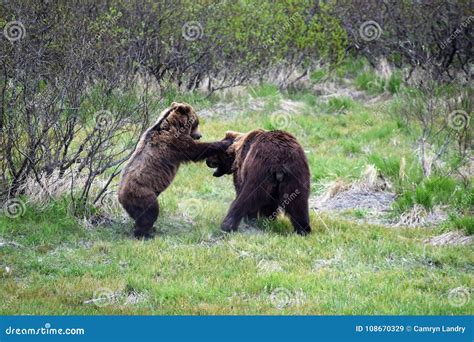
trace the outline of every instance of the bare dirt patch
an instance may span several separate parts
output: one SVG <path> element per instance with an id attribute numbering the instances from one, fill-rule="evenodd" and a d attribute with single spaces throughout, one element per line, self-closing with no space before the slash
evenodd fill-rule
<path id="1" fill-rule="evenodd" d="M 391 212 L 392 206 L 397 196 L 391 189 L 390 183 L 378 172 L 374 166 L 368 165 L 362 175 L 360 180 L 352 183 L 347 183 L 343 181 L 335 181 L 328 184 L 322 194 L 316 197 L 310 198 L 309 204 L 311 208 L 317 212 L 325 213 L 337 216 L 341 218 L 359 223 L 382 225 L 392 227 L 432 227 L 436 226 L 447 219 L 447 207 L 437 206 L 429 211 L 420 205 L 416 205 L 411 209 L 398 217 L 392 217 Z"/>
<path id="2" fill-rule="evenodd" d="M 7 247 L 23 248 L 23 245 L 20 244 L 13 241 L 7 241 L 0 239 L 0 248 Z"/>
<path id="3" fill-rule="evenodd" d="M 363 91 L 359 91 L 348 85 L 342 85 L 338 83 L 330 81 L 321 83 L 315 84 L 312 89 L 315 95 L 319 96 L 321 100 L 325 101 L 335 97 L 347 97 L 353 100 L 360 100 L 364 101 L 368 98 L 366 93 Z"/>
<path id="4" fill-rule="evenodd" d="M 451 231 L 441 235 L 433 237 L 434 238 L 424 240 L 425 243 L 435 246 L 450 245 L 467 245 L 472 244 L 474 237 L 472 236 L 465 236 L 462 232 L 458 231 Z"/>

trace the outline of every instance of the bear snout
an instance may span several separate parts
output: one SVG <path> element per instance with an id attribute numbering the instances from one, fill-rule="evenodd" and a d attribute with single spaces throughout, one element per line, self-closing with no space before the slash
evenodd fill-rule
<path id="1" fill-rule="evenodd" d="M 192 133 L 191 136 L 194 140 L 198 140 L 203 136 L 198 132 L 194 132 L 196 133 Z"/>
<path id="2" fill-rule="evenodd" d="M 195 128 L 191 130 L 190 135 L 194 140 L 199 140 L 202 136 L 202 135 L 200 131 L 198 126 L 195 127 Z"/>
<path id="3" fill-rule="evenodd" d="M 221 170 L 218 168 L 214 171 L 213 176 L 216 177 L 220 177 L 224 175 L 225 173 Z"/>

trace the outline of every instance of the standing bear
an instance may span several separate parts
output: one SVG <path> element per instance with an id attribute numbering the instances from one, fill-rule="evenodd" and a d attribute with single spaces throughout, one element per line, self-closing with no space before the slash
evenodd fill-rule
<path id="1" fill-rule="evenodd" d="M 201 135 L 198 128 L 199 120 L 194 110 L 189 104 L 173 102 L 170 107 L 163 111 L 158 120 L 144 132 L 136 148 L 122 172 L 118 193 L 119 202 L 127 212 L 135 221 L 134 234 L 136 238 L 151 238 L 153 231 L 153 225 L 159 215 L 159 206 L 156 199 L 170 184 L 174 178 L 181 163 L 191 161 L 200 161 L 217 153 L 225 151 L 231 143 L 230 141 L 223 141 L 208 143 L 201 143 L 196 141 Z"/>
<path id="2" fill-rule="evenodd" d="M 228 232 L 237 230 L 239 224 L 242 218 L 254 219 L 261 215 L 271 220 L 275 218 L 280 211 L 284 211 L 289 217 L 296 232 L 302 236 L 311 232 L 309 217 L 308 199 L 310 194 L 310 171 L 305 153 L 295 137 L 285 131 L 266 131 L 258 129 L 245 134 L 234 132 L 227 132 L 224 141 L 229 140 L 233 141 L 232 145 L 224 152 L 208 157 L 206 161 L 208 167 L 216 169 L 213 175 L 219 177 L 225 174 L 233 174 L 233 179 L 236 192 L 236 198 L 232 203 L 228 212 L 220 228 Z"/>

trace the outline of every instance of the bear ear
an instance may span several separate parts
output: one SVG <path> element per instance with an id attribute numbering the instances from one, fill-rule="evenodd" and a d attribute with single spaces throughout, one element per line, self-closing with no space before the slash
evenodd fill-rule
<path id="1" fill-rule="evenodd" d="M 171 106 L 175 111 L 181 114 L 186 115 L 191 111 L 191 107 L 187 104 L 183 103 L 179 103 L 173 102 Z"/>
<path id="2" fill-rule="evenodd" d="M 229 139 L 234 140 L 239 137 L 243 135 L 243 133 L 241 133 L 233 131 L 227 131 L 225 135 L 225 139 Z"/>

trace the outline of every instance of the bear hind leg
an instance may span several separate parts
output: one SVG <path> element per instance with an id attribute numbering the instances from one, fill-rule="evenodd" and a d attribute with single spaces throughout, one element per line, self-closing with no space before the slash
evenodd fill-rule
<path id="1" fill-rule="evenodd" d="M 286 214 L 289 216 L 293 226 L 297 234 L 302 235 L 308 235 L 311 231 L 309 215 L 308 202 L 306 199 L 297 199 L 290 203 L 285 209 Z"/>
<path id="2" fill-rule="evenodd" d="M 155 198 L 144 203 L 148 204 L 142 208 L 140 213 L 133 218 L 135 219 L 134 236 L 137 238 L 141 238 L 148 239 L 153 237 L 153 226 L 158 216 L 159 212 L 159 206 Z"/>
<path id="3" fill-rule="evenodd" d="M 296 233 L 300 235 L 308 235 L 311 231 L 309 215 L 309 207 L 308 202 L 309 192 L 303 187 L 298 188 L 294 186 L 294 181 L 280 184 L 279 193 L 279 200 L 285 212 L 289 217 Z"/>

